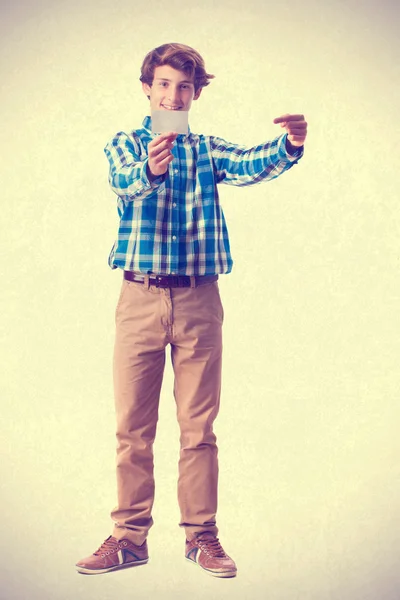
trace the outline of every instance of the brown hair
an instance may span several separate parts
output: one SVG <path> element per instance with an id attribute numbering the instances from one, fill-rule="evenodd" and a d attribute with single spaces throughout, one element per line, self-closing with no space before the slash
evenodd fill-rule
<path id="1" fill-rule="evenodd" d="M 196 50 L 186 45 L 178 43 L 166 43 L 152 50 L 146 55 L 141 68 L 141 72 L 140 81 L 151 86 L 153 82 L 155 68 L 159 66 L 168 65 L 177 70 L 182 71 L 194 81 L 195 93 L 200 89 L 209 85 L 209 79 L 213 79 L 215 76 L 206 72 L 203 58 Z"/>

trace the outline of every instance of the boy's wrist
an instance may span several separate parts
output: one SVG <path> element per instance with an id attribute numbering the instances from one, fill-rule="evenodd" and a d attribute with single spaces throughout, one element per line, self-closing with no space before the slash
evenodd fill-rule
<path id="1" fill-rule="evenodd" d="M 158 177 L 152 173 L 150 169 L 148 162 L 146 168 L 146 173 L 150 183 L 151 183 Z"/>
<path id="2" fill-rule="evenodd" d="M 285 145 L 287 153 L 293 156 L 298 151 L 303 147 L 301 146 L 294 146 L 289 140 L 286 136 Z"/>

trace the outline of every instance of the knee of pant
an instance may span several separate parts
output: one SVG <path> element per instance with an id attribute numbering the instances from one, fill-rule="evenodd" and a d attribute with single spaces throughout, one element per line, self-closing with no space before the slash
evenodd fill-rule
<path id="1" fill-rule="evenodd" d="M 215 445 L 216 441 L 216 437 L 211 429 L 207 430 L 201 429 L 196 430 L 191 430 L 181 431 L 180 442 L 181 448 L 197 448 L 203 445 Z"/>

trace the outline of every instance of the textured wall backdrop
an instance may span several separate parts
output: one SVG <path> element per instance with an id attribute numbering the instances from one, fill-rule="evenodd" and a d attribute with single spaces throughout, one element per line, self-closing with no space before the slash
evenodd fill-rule
<path id="1" fill-rule="evenodd" d="M 399 110 L 400 103 L 399 4 L 392 0 L 214 1 L 191 2 L 165 1 L 10 0 L 1 2 L 2 264 L 2 457 L 0 597 L 6 600 L 210 599 L 289 600 L 398 600 L 400 593 L 399 558 L 400 553 L 399 402 Z M 149 535 L 151 562 L 145 567 L 90 578 L 75 573 L 74 562 L 94 551 L 111 532 L 110 510 L 116 504 L 114 415 L 111 370 L 115 306 L 122 277 L 106 264 L 117 230 L 116 199 L 107 185 L 108 165 L 102 149 L 117 131 L 138 128 L 150 107 L 138 80 L 143 57 L 151 49 L 170 40 L 185 43 L 198 49 L 215 78 L 192 108 L 189 120 L 192 131 L 217 135 L 233 142 L 255 145 L 282 133 L 272 120 L 283 113 L 303 112 L 310 127 L 303 160 L 281 179 L 248 188 L 219 187 L 235 262 L 232 274 L 219 280 L 225 310 L 222 409 L 215 425 L 220 449 L 220 496 L 218 520 L 221 542 L 238 563 L 239 577 L 225 582 L 208 577 L 184 560 L 176 492 L 179 441 L 172 390 L 172 368 L 168 360 L 161 400 L 158 435 L 155 447 L 156 483 L 155 524 Z"/>

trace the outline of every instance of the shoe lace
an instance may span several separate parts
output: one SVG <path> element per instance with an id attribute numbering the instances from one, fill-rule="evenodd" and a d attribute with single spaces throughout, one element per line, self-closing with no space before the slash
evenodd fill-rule
<path id="1" fill-rule="evenodd" d="M 211 556 L 219 557 L 223 558 L 227 556 L 220 543 L 218 538 L 216 537 L 214 538 L 198 538 L 198 544 L 201 550 L 202 550 Z"/>
<path id="2" fill-rule="evenodd" d="M 108 550 L 111 550 L 117 548 L 119 543 L 117 539 L 111 536 L 108 537 L 98 549 L 94 554 L 94 555 L 98 555 L 104 553 Z"/>

